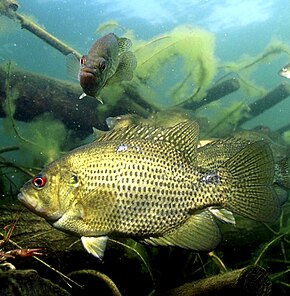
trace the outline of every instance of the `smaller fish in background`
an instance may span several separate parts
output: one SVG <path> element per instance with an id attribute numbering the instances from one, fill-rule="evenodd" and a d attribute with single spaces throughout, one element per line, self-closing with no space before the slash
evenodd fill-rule
<path id="1" fill-rule="evenodd" d="M 105 85 L 122 81 L 130 81 L 133 77 L 133 72 L 137 65 L 136 59 L 133 53 L 129 49 L 132 44 L 131 40 L 127 38 L 119 38 L 114 33 L 110 33 L 98 39 L 91 47 L 87 55 L 83 55 L 80 60 L 78 79 L 83 90 L 83 94 L 80 96 L 80 100 L 86 96 L 96 97 L 101 103 L 103 103 L 99 95 L 100 92 Z M 68 65 L 68 70 L 75 69 L 74 65 Z M 69 63 L 73 63 L 73 61 L 69 61 Z"/>
<path id="2" fill-rule="evenodd" d="M 290 63 L 288 63 L 288 64 L 281 68 L 279 72 L 278 73 L 280 76 L 290 79 Z"/>

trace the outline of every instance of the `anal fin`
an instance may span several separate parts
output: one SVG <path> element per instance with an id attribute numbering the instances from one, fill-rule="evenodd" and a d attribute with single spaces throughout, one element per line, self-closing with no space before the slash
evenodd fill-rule
<path id="1" fill-rule="evenodd" d="M 190 249 L 198 251 L 209 251 L 213 249 L 220 243 L 221 237 L 220 231 L 218 226 L 215 221 L 213 215 L 209 211 L 205 210 L 198 214 L 192 215 L 184 224 L 174 231 L 161 237 L 153 237 L 147 238 L 143 241 L 151 245 L 173 246 L 178 246 L 186 249 Z"/>

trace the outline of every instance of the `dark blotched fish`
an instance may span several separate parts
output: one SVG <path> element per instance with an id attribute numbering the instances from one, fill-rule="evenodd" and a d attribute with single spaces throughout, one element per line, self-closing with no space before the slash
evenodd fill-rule
<path id="1" fill-rule="evenodd" d="M 118 38 L 115 34 L 111 33 L 98 39 L 91 47 L 87 55 L 82 56 L 80 60 L 80 67 L 78 77 L 84 93 L 79 97 L 81 98 L 88 96 L 95 97 L 102 102 L 102 100 L 98 97 L 99 93 L 104 86 L 109 83 L 113 83 L 132 79 L 134 70 L 137 64 L 134 54 L 129 49 L 131 46 L 131 41 L 127 38 Z"/>
<path id="2" fill-rule="evenodd" d="M 277 73 L 281 76 L 289 79 L 290 77 L 290 63 L 281 68 L 279 72 Z"/>
<path id="3" fill-rule="evenodd" d="M 108 237 L 130 237 L 155 245 L 172 245 L 194 250 L 205 251 L 214 249 L 220 241 L 221 237 L 215 218 L 234 224 L 233 212 L 262 222 L 272 222 L 280 215 L 281 202 L 273 188 L 274 164 L 272 153 L 268 145 L 260 141 L 244 146 L 225 161 L 221 161 L 218 166 L 198 166 L 197 148 L 199 127 L 196 122 L 186 121 L 169 128 L 157 128 L 144 125 L 130 126 L 110 131 L 94 142 L 76 149 L 44 168 L 41 173 L 26 183 L 22 188 L 18 198 L 25 206 L 60 230 L 81 236 L 82 243 L 87 251 L 97 257 L 102 257 Z M 212 158 L 211 152 L 207 156 L 208 160 Z"/>

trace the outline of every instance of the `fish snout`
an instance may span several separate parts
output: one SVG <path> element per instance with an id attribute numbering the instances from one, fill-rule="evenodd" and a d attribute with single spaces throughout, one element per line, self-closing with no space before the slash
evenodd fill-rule
<path id="1" fill-rule="evenodd" d="M 35 211 L 33 210 L 37 209 L 37 201 L 36 199 L 26 195 L 22 192 L 17 195 L 18 200 L 25 206 L 32 211 Z"/>
<path id="2" fill-rule="evenodd" d="M 87 91 L 94 88 L 96 84 L 97 80 L 96 71 L 94 71 L 90 69 L 87 71 L 86 69 L 82 69 L 79 74 L 79 78 L 80 84 L 83 89 Z"/>
<path id="3" fill-rule="evenodd" d="M 27 208 L 32 212 L 43 218 L 44 218 L 49 221 L 54 221 L 58 220 L 61 216 L 61 215 L 57 213 L 51 212 L 43 206 L 43 204 L 39 202 L 39 201 L 37 198 L 30 195 L 25 194 L 24 192 L 20 192 L 17 196 L 18 200 Z"/>
<path id="4" fill-rule="evenodd" d="M 82 67 L 80 70 L 80 71 L 79 75 L 82 76 L 95 76 L 97 71 L 96 70 L 96 69 L 89 67 Z"/>

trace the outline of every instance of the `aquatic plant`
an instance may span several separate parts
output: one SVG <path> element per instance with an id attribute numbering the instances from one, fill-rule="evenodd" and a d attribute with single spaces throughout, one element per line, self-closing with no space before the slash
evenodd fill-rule
<path id="1" fill-rule="evenodd" d="M 117 22 L 118 21 L 113 20 L 109 20 L 105 22 L 100 24 L 97 28 L 96 30 L 96 34 L 99 34 L 103 35 L 112 32 L 116 33 L 118 35 L 116 31 L 121 31 L 121 33 L 126 33 L 127 29 L 126 29 Z"/>
<path id="2" fill-rule="evenodd" d="M 286 131 L 285 131 L 282 136 L 284 141 L 287 145 L 290 145 L 290 130 Z"/>
<path id="3" fill-rule="evenodd" d="M 33 145 L 23 141 L 19 143 L 20 150 L 25 153 L 29 153 L 32 154 L 37 164 L 42 166 L 51 162 L 59 157 L 63 149 L 67 143 L 68 137 L 68 132 L 64 125 L 61 121 L 54 119 L 51 114 L 45 114 L 41 116 L 36 118 L 29 123 L 25 131 L 23 131 L 23 135 L 35 144 Z"/>
<path id="4" fill-rule="evenodd" d="M 234 101 L 230 103 L 226 106 L 222 106 L 221 101 L 214 102 L 209 105 L 209 109 L 215 110 L 213 115 L 207 114 L 210 119 L 209 126 L 206 131 L 202 136 L 203 138 L 214 137 L 224 137 L 234 131 L 237 126 L 237 124 L 244 113 L 245 114 L 248 110 L 248 106 L 244 100 L 242 101 Z M 202 116 L 204 109 L 197 112 L 196 116 Z"/>
<path id="5" fill-rule="evenodd" d="M 163 83 L 169 85 L 174 85 L 168 94 L 174 99 L 180 101 L 180 99 L 191 97 L 198 101 L 204 96 L 216 73 L 217 63 L 214 53 L 215 38 L 213 34 L 201 29 L 188 26 L 177 26 L 172 31 L 148 41 L 139 42 L 134 40 L 132 44 L 136 44 L 133 49 L 138 62 L 135 72 L 140 81 L 149 88 L 159 87 Z M 175 89 L 179 87 L 178 93 Z M 144 96 L 150 100 L 147 95 Z"/>
<path id="6" fill-rule="evenodd" d="M 247 95 L 251 97 L 260 97 L 266 94 L 265 88 L 257 85 L 253 80 L 253 74 L 258 68 L 262 63 L 269 63 L 282 54 L 290 55 L 290 46 L 289 46 L 281 41 L 273 39 L 267 46 L 264 51 L 256 56 L 243 55 L 238 62 L 227 62 L 223 64 L 218 66 L 218 70 L 223 70 L 226 74 L 218 79 L 221 80 L 227 78 L 230 73 L 231 76 L 234 72 L 238 77 L 241 84 L 241 90 Z"/>
<path id="7" fill-rule="evenodd" d="M 5 132 L 9 135 L 14 134 L 19 146 L 20 153 L 32 156 L 35 163 L 39 166 L 49 163 L 59 157 L 62 147 L 66 141 L 67 135 L 67 130 L 62 122 L 53 118 L 52 114 L 44 114 L 34 120 L 26 125 L 25 130 L 24 129 L 20 132 L 13 115 L 15 111 L 15 101 L 18 96 L 18 91 L 10 85 L 12 72 L 12 63 L 8 61 L 6 68 L 5 91 L 6 95 L 6 99 L 3 107 L 6 114 L 7 115 L 3 122 L 5 128 Z M 29 157 L 25 157 L 25 159 L 29 159 Z"/>
<path id="8" fill-rule="evenodd" d="M 268 62 L 275 58 L 276 56 L 284 53 L 285 54 L 290 55 L 290 46 L 278 40 L 272 40 L 261 54 L 257 55 L 256 57 L 244 56 L 238 62 L 226 63 L 218 67 L 221 68 L 227 71 L 231 71 L 238 72 L 252 67 L 263 61 L 264 62 L 268 61 Z"/>

